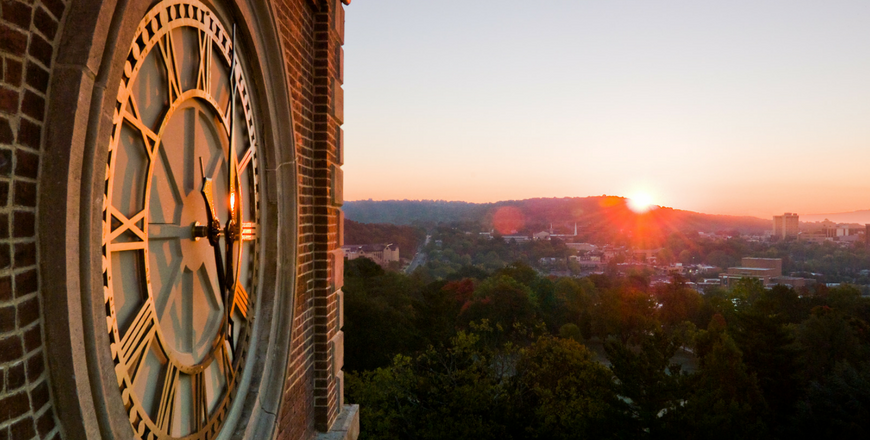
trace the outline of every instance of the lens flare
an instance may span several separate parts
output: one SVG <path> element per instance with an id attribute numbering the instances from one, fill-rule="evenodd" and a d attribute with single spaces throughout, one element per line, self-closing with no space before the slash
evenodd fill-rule
<path id="1" fill-rule="evenodd" d="M 515 207 L 509 206 L 499 207 L 494 213 L 492 221 L 494 227 L 500 234 L 505 235 L 516 233 L 524 227 L 525 223 L 525 218 L 521 210 Z"/>
<path id="2" fill-rule="evenodd" d="M 640 192 L 629 197 L 627 204 L 629 208 L 636 213 L 640 214 L 649 211 L 653 206 L 653 199 L 648 193 Z"/>

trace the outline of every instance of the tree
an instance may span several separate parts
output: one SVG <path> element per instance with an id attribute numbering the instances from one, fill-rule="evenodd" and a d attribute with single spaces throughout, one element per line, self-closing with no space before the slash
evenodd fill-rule
<path id="1" fill-rule="evenodd" d="M 560 338 L 573 340 L 579 343 L 583 344 L 584 340 L 582 333 L 579 327 L 572 323 L 562 325 L 559 329 L 558 334 Z"/>
<path id="2" fill-rule="evenodd" d="M 613 335 L 624 342 L 629 342 L 650 331 L 656 327 L 655 316 L 655 303 L 652 297 L 646 292 L 623 284 L 612 288 L 601 291 L 599 295 L 599 301 L 595 306 L 592 321 L 593 333 L 603 339 Z"/>
<path id="3" fill-rule="evenodd" d="M 744 307 L 749 307 L 758 299 L 763 296 L 765 291 L 763 283 L 760 279 L 748 278 L 742 278 L 737 281 L 731 289 L 731 300 L 736 303 L 738 309 Z"/>
<path id="4" fill-rule="evenodd" d="M 578 280 L 567 278 L 560 278 L 555 284 L 555 288 L 556 309 L 554 312 L 554 321 L 557 323 L 573 323 L 578 325 L 586 338 L 591 337 L 591 310 L 594 302 L 595 294 L 595 287 L 593 283 L 586 278 Z"/>
<path id="5" fill-rule="evenodd" d="M 809 380 L 821 380 L 830 373 L 838 362 L 846 361 L 853 365 L 859 365 L 867 356 L 867 347 L 863 346 L 854 329 L 843 313 L 826 306 L 820 306 L 813 309 L 810 317 L 797 328 L 797 339 L 801 348 L 801 357 L 805 378 Z"/>
<path id="6" fill-rule="evenodd" d="M 678 412 L 681 411 L 681 403 L 686 397 L 686 377 L 681 371 L 681 366 L 670 361 L 682 343 L 674 336 L 670 336 L 661 331 L 656 331 L 642 339 L 639 347 L 630 347 L 617 339 L 611 337 L 604 345 L 611 364 L 611 369 L 618 380 L 616 387 L 617 394 L 627 399 L 626 416 L 632 422 L 629 429 L 632 437 L 637 438 L 648 435 L 652 438 L 667 438 L 672 436 L 673 425 Z"/>
<path id="7" fill-rule="evenodd" d="M 675 262 L 676 258 L 671 250 L 667 248 L 663 248 L 658 253 L 656 258 L 658 263 L 664 265 L 670 265 Z"/>
<path id="8" fill-rule="evenodd" d="M 665 438 L 670 436 L 671 425 L 680 409 L 686 393 L 684 384 L 686 376 L 682 374 L 680 365 L 669 362 L 681 345 L 676 337 L 670 336 L 660 330 L 642 339 L 639 347 L 631 347 L 612 337 L 603 345 L 611 362 L 610 368 L 617 379 L 616 392 L 626 400 L 625 416 L 630 422 L 626 427 L 632 437 L 640 437 Z"/>
<path id="9" fill-rule="evenodd" d="M 753 309 L 759 314 L 769 315 L 776 318 L 779 322 L 786 324 L 794 324 L 799 323 L 805 319 L 808 315 L 810 310 L 806 302 L 802 301 L 797 292 L 792 287 L 781 285 L 777 285 L 769 290 L 765 290 L 753 305 Z"/>
<path id="10" fill-rule="evenodd" d="M 416 411 L 416 405 L 411 394 L 415 387 L 416 379 L 411 367 L 411 358 L 399 354 L 388 368 L 378 368 L 373 371 L 345 372 L 346 388 L 346 395 L 349 402 L 360 404 L 361 432 L 359 438 L 363 440 L 388 440 L 400 437 L 407 428 L 405 420 L 412 420 Z"/>
<path id="11" fill-rule="evenodd" d="M 867 438 L 870 434 L 870 365 L 865 364 L 856 369 L 846 361 L 837 364 L 830 374 L 821 381 L 814 381 L 810 384 L 806 398 L 797 404 L 797 413 L 792 422 L 794 429 L 794 436 L 809 438 Z"/>
<path id="12" fill-rule="evenodd" d="M 495 251 L 489 251 L 486 255 L 479 259 L 480 260 L 480 264 L 485 271 L 491 272 L 499 269 L 504 267 L 505 263 L 504 262 Z M 492 238 L 496 240 L 501 238 Z"/>
<path id="13" fill-rule="evenodd" d="M 686 321 L 692 322 L 696 325 L 703 325 L 699 321 L 701 318 L 701 311 L 704 301 L 700 294 L 695 290 L 686 286 L 685 281 L 681 276 L 675 275 L 672 283 L 658 286 L 655 292 L 656 298 L 660 306 L 658 310 L 658 318 L 663 325 L 670 327 L 675 327 Z"/>
<path id="14" fill-rule="evenodd" d="M 361 405 L 361 440 L 382 440 L 404 438 L 431 440 L 443 439 L 480 440 L 510 438 L 504 419 L 509 410 L 510 396 L 507 387 L 507 369 L 494 368 L 499 359 L 512 358 L 511 352 L 501 353 L 489 349 L 482 344 L 479 336 L 473 333 L 459 332 L 447 347 L 431 347 L 415 358 L 397 356 L 389 367 L 348 376 L 348 401 Z"/>
<path id="15" fill-rule="evenodd" d="M 755 374 L 766 402 L 770 409 L 768 423 L 771 430 L 776 430 L 786 425 L 790 419 L 794 405 L 801 394 L 802 388 L 798 375 L 799 352 L 794 343 L 794 338 L 790 329 L 786 326 L 788 316 L 784 313 L 771 313 L 768 302 L 764 297 L 769 293 L 765 292 L 762 298 L 756 301 L 753 306 L 743 309 L 736 317 L 736 322 L 731 330 L 735 341 L 742 354 L 743 360 L 749 370 Z"/>
<path id="16" fill-rule="evenodd" d="M 415 303 L 417 310 L 415 323 L 421 337 L 427 345 L 444 345 L 455 335 L 456 320 L 461 306 L 470 296 L 473 289 L 473 280 L 463 280 L 456 282 L 435 281 L 421 288 L 421 300 Z M 461 291 L 467 290 L 467 299 Z"/>
<path id="17" fill-rule="evenodd" d="M 619 426 L 620 413 L 617 409 L 621 404 L 614 392 L 610 371 L 594 360 L 592 355 L 585 347 L 573 340 L 543 336 L 523 352 L 516 364 L 516 398 L 514 423 L 512 431 L 516 433 L 525 432 L 527 439 L 615 438 L 615 428 Z"/>
<path id="18" fill-rule="evenodd" d="M 515 329 L 518 325 L 527 328 L 533 328 L 536 322 L 535 305 L 532 300 L 532 292 L 528 287 L 505 275 L 495 275 L 480 283 L 476 288 L 471 299 L 462 308 L 459 318 L 460 325 L 466 327 L 472 322 L 487 320 L 496 328 L 504 332 L 504 340 L 517 336 Z"/>
<path id="19" fill-rule="evenodd" d="M 766 405 L 756 379 L 748 370 L 742 359 L 742 354 L 726 331 L 726 324 L 721 315 L 716 315 L 706 330 L 698 333 L 696 351 L 703 354 L 700 359 L 700 368 L 689 380 L 691 392 L 680 415 L 682 432 L 679 438 L 704 439 L 743 439 L 764 438 L 766 429 L 763 421 Z"/>
<path id="20" fill-rule="evenodd" d="M 497 272 L 501 275 L 507 276 L 526 286 L 531 287 L 539 278 L 539 277 L 536 271 L 526 263 L 519 261 L 515 261 Z"/>
<path id="21" fill-rule="evenodd" d="M 725 252 L 724 250 L 716 249 L 709 253 L 704 260 L 707 264 L 718 267 L 723 268 L 729 267 L 733 266 L 737 264 L 739 260 L 735 255 Z"/>
<path id="22" fill-rule="evenodd" d="M 564 311 L 555 290 L 555 283 L 551 280 L 547 278 L 539 278 L 534 281 L 530 287 L 533 295 L 532 301 L 537 305 L 539 315 L 551 332 L 555 332 L 564 322 Z"/>
<path id="23" fill-rule="evenodd" d="M 343 288 L 344 293 L 345 319 L 344 331 L 346 336 L 345 366 L 348 371 L 368 370 L 387 365 L 396 354 L 412 352 L 421 348 L 422 344 L 416 325 L 416 311 L 419 307 L 413 296 L 418 287 L 410 278 L 402 274 L 385 271 L 369 259 L 360 258 L 346 262 L 345 268 L 345 284 Z"/>

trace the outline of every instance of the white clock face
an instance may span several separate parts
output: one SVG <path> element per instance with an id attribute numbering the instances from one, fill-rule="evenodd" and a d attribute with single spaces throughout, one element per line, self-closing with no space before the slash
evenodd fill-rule
<path id="1" fill-rule="evenodd" d="M 251 336 L 258 278 L 259 184 L 255 105 L 246 85 L 244 56 L 234 48 L 232 32 L 207 5 L 195 0 L 166 0 L 153 7 L 140 22 L 126 59 L 113 117 L 113 131 L 108 143 L 102 231 L 103 275 L 106 321 L 119 389 L 134 433 L 142 439 L 188 438 L 205 440 L 217 436 L 234 402 Z"/>

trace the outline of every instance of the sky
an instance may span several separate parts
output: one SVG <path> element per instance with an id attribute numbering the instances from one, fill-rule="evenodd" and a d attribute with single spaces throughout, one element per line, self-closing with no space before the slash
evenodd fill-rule
<path id="1" fill-rule="evenodd" d="M 344 96 L 345 200 L 429 199 L 486 202 L 543 197 L 628 196 L 647 194 L 655 204 L 708 213 L 767 217 L 784 212 L 833 213 L 870 208 L 870 0 L 839 1 L 501 0 L 355 0 L 346 9 Z"/>

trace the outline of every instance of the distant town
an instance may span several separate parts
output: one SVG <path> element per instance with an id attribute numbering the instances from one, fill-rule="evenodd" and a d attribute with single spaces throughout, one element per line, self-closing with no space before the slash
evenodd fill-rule
<path id="1" fill-rule="evenodd" d="M 428 261 L 436 278 L 444 275 L 441 263 L 451 264 L 460 255 L 450 242 L 460 235 L 465 242 L 472 237 L 478 240 L 498 240 L 509 246 L 514 246 L 527 262 L 543 275 L 558 277 L 581 277 L 608 272 L 624 276 L 641 273 L 648 277 L 651 285 L 671 283 L 676 274 L 688 285 L 702 292 L 710 286 L 728 286 L 742 278 L 758 279 L 766 286 L 780 284 L 801 289 L 821 282 L 831 287 L 845 281 L 861 285 L 866 294 L 870 292 L 870 267 L 860 267 L 850 271 L 851 277 L 830 276 L 811 264 L 799 264 L 787 255 L 785 266 L 782 258 L 771 258 L 771 248 L 819 245 L 831 252 L 848 253 L 850 249 L 867 247 L 870 224 L 836 223 L 828 220 L 802 223 L 798 214 L 788 212 L 771 218 L 770 229 L 750 234 L 741 234 L 737 231 L 699 232 L 691 235 L 697 240 L 710 245 L 741 242 L 752 250 L 751 255 L 731 255 L 730 265 L 727 258 L 710 258 L 702 252 L 687 259 L 685 254 L 677 255 L 667 246 L 646 247 L 622 243 L 593 243 L 582 241 L 584 229 L 575 222 L 554 227 L 552 223 L 540 230 L 507 230 L 503 235 L 492 227 L 482 231 L 479 224 L 458 222 L 429 228 L 422 243 L 415 248 L 402 250 L 396 243 L 375 243 L 347 244 L 342 247 L 347 261 L 365 257 L 384 267 L 409 273 L 423 268 Z M 538 248 L 533 260 L 523 253 L 524 248 Z M 551 244 L 552 253 L 539 255 L 544 243 Z M 474 250 L 466 246 L 464 254 L 470 257 Z M 474 265 L 473 257 L 466 262 Z"/>
<path id="2" fill-rule="evenodd" d="M 714 216 L 667 208 L 632 210 L 624 197 L 603 197 L 524 200 L 483 205 L 426 201 L 368 202 L 349 206 L 344 228 L 344 307 L 346 311 L 348 400 L 371 410 L 363 413 L 362 425 L 377 439 L 401 438 L 395 432 L 429 433 L 427 438 L 468 438 L 441 429 L 443 424 L 420 421 L 454 402 L 459 426 L 475 428 L 478 421 L 518 435 L 509 438 L 707 438 L 712 431 L 726 439 L 867 438 L 866 398 L 870 392 L 870 225 L 829 221 L 805 222 L 792 211 L 767 218 Z M 549 420 L 572 420 L 554 429 Z"/>

